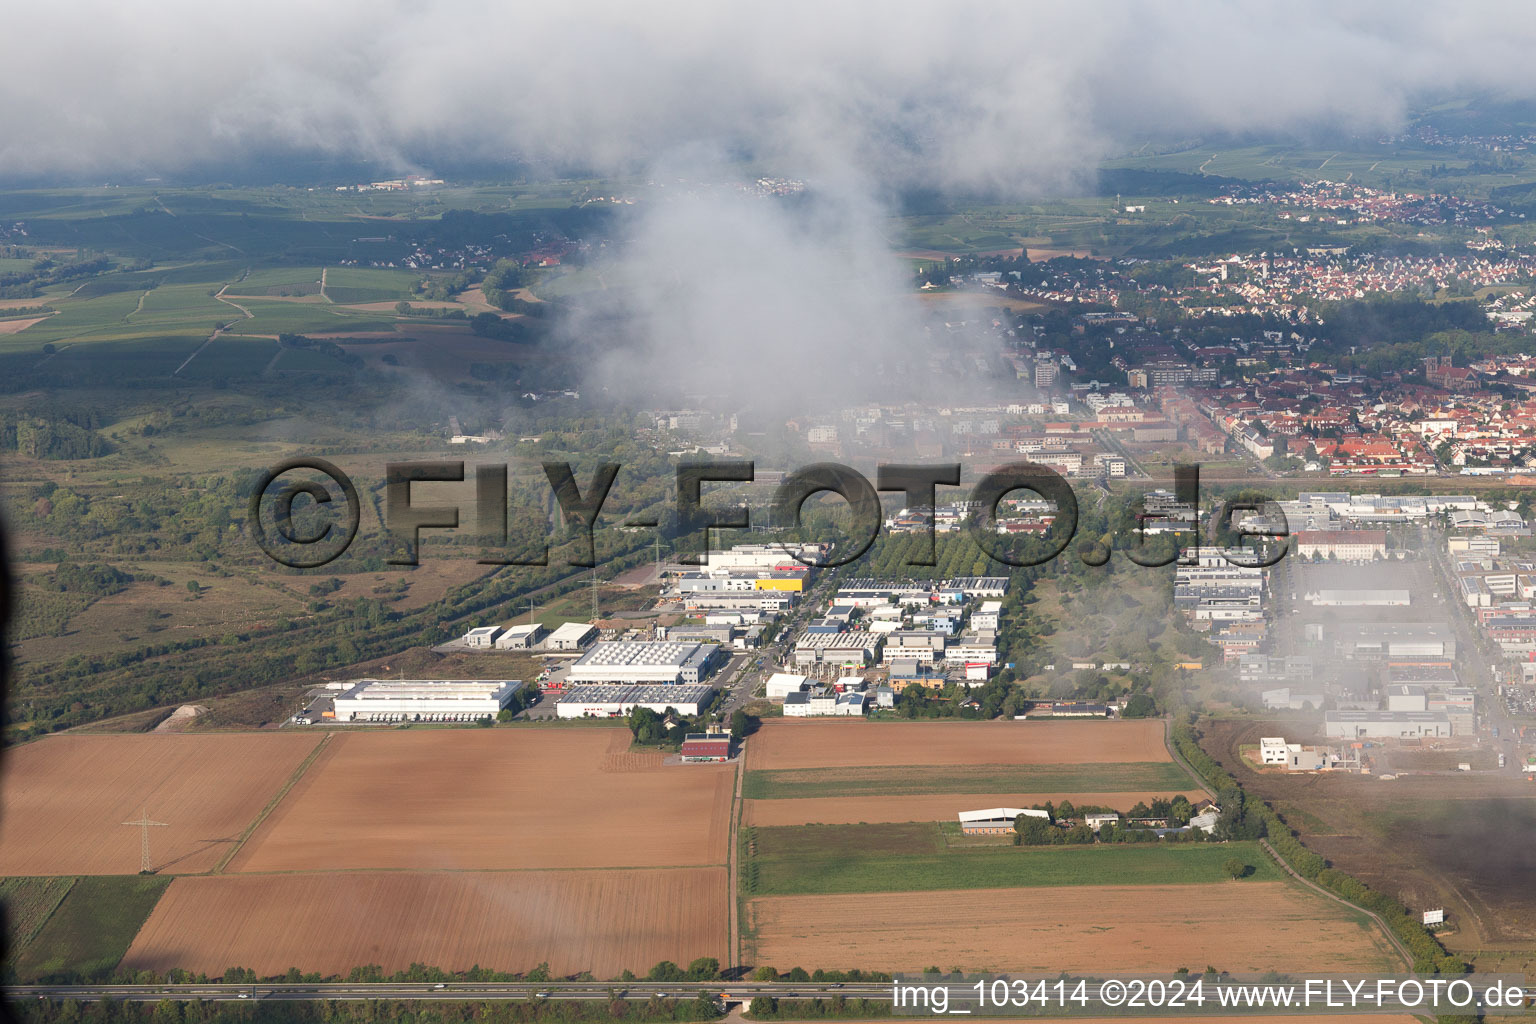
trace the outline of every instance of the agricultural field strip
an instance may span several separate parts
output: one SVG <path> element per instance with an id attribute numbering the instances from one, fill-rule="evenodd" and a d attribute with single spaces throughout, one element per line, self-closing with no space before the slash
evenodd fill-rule
<path id="1" fill-rule="evenodd" d="M 157 870 L 176 873 L 209 871 L 222 857 L 221 845 L 233 843 L 322 739 L 318 735 L 245 733 L 193 734 L 164 735 L 136 734 L 58 735 L 13 749 L 0 785 L 0 802 L 6 816 L 29 823 L 25 830 L 8 829 L 0 837 L 0 870 L 11 875 L 109 875 L 136 871 L 140 861 L 140 833 L 121 824 L 144 810 L 168 826 L 152 830 L 151 855 Z"/>
<path id="2" fill-rule="evenodd" d="M 1175 763 L 1165 761 L 1086 764 L 1046 764 L 1026 766 L 995 764 L 907 767 L 880 766 L 752 770 L 747 771 L 742 796 L 752 800 L 956 793 L 998 793 L 1047 794 L 1071 791 L 1107 793 L 1168 790 L 1170 794 L 1191 788 L 1191 779 Z"/>
<path id="3" fill-rule="evenodd" d="M 987 765 L 1050 765 L 1171 762 L 1161 721 L 1149 719 L 1117 721 L 863 722 L 812 721 L 800 722 L 767 721 L 748 743 L 747 768 L 752 771 L 802 769 Z"/>
<path id="4" fill-rule="evenodd" d="M 610 757 L 630 754 L 628 730 L 509 733 L 474 729 L 338 734 L 228 864 L 230 873 L 351 869 L 547 869 L 725 865 L 735 767 L 664 768 L 658 754 L 625 771 L 607 772 L 601 766 Z M 526 784 L 515 799 L 492 800 L 470 779 L 519 778 Z M 388 817 L 376 813 L 385 804 L 394 810 Z M 628 838 L 621 844 L 611 838 L 621 831 Z"/>
<path id="5" fill-rule="evenodd" d="M 753 896 L 851 892 L 904 892 L 1011 887 L 1073 887 L 1098 885 L 1111 878 L 1119 885 L 1218 884 L 1226 881 L 1224 862 L 1235 857 L 1251 867 L 1250 880 L 1282 880 L 1282 874 L 1257 843 L 1197 844 L 1152 843 L 1062 847 L 966 846 L 946 847 L 943 836 L 934 825 L 846 825 L 754 829 L 746 866 Z"/>
<path id="6" fill-rule="evenodd" d="M 831 969 L 920 970 L 926 965 L 958 966 L 970 971 L 1068 970 L 1167 971 L 1213 964 L 1224 970 L 1306 970 L 1388 972 L 1397 959 L 1377 930 L 1359 916 L 1287 882 L 1246 880 L 1220 883 L 1125 886 L 1100 884 L 1053 889 L 1048 897 L 1023 887 L 963 891 L 799 895 L 758 897 L 748 903 L 750 963 L 814 965 Z"/>
<path id="7" fill-rule="evenodd" d="M 701 955 L 726 959 L 726 871 L 719 866 L 681 871 L 544 872 L 542 877 L 513 873 L 355 872 L 334 876 L 295 899 L 290 879 L 247 875 L 204 876 L 177 878 L 134 940 L 122 968 L 166 970 L 173 967 L 216 973 L 237 962 L 262 974 L 278 974 L 292 966 L 334 975 L 372 962 L 391 972 L 418 962 L 458 971 L 476 964 L 498 970 L 524 971 L 545 960 L 557 976 L 586 970 L 610 978 L 623 969 L 643 970 L 663 958 L 684 964 Z"/>
<path id="8" fill-rule="evenodd" d="M 72 876 L 43 876 L 39 877 L 15 877 L 0 879 L 0 901 L 5 909 L 10 955 L 12 959 L 33 940 L 75 884 L 76 878 Z"/>
<path id="9" fill-rule="evenodd" d="M 243 831 L 236 841 L 214 867 L 210 873 L 217 874 L 222 873 L 224 869 L 254 832 L 268 816 L 272 812 L 315 762 L 335 734 L 326 733 L 293 772 L 287 780 Z"/>

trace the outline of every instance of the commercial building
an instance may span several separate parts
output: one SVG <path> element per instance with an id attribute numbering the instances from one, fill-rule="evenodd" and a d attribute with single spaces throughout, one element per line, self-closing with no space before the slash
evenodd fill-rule
<path id="1" fill-rule="evenodd" d="M 792 693 L 798 693 L 807 689 L 811 681 L 810 677 L 802 675 L 783 673 L 775 673 L 767 680 L 765 694 L 769 700 L 782 700 Z"/>
<path id="2" fill-rule="evenodd" d="M 1386 556 L 1386 532 L 1382 530 L 1337 530 L 1333 531 L 1301 531 L 1296 534 L 1298 554 L 1304 557 L 1334 558 L 1340 560 L 1368 560 Z"/>
<path id="3" fill-rule="evenodd" d="M 599 642 L 570 666 L 567 678 L 570 684 L 604 683 L 640 685 L 674 684 L 697 685 L 709 676 L 723 654 L 718 646 L 696 642 L 619 640 Z"/>
<path id="4" fill-rule="evenodd" d="M 710 686 L 662 685 L 643 686 L 635 685 L 583 685 L 574 687 L 555 701 L 556 713 L 558 718 L 613 717 L 626 715 L 637 706 L 660 714 L 673 710 L 684 716 L 697 716 L 708 706 L 715 691 Z"/>
<path id="5" fill-rule="evenodd" d="M 958 811 L 958 818 L 963 834 L 974 835 L 999 834 L 1011 834 L 1014 830 L 1015 821 L 1021 815 L 1049 820 L 1050 814 L 1043 810 L 1025 808 L 998 807 L 971 811 Z"/>
<path id="6" fill-rule="evenodd" d="M 334 713 L 336 721 L 469 721 L 495 716 L 506 707 L 523 684 L 517 680 L 359 679 L 334 697 Z"/>
<path id="7" fill-rule="evenodd" d="M 854 693 L 814 695 L 803 692 L 791 692 L 784 698 L 784 716 L 790 717 L 839 716 L 855 716 L 864 714 L 867 709 L 865 694 Z"/>
<path id="8" fill-rule="evenodd" d="M 515 624 L 507 627 L 495 641 L 495 647 L 499 649 L 532 649 L 546 634 L 544 627 L 538 623 Z"/>
<path id="9" fill-rule="evenodd" d="M 722 762 L 730 760 L 731 739 L 728 733 L 699 733 L 686 735 L 681 746 L 681 759 L 686 762 Z"/>
<path id="10" fill-rule="evenodd" d="M 480 649 L 491 648 L 499 635 L 503 632 L 502 627 L 496 626 L 485 626 L 470 629 L 462 638 L 466 646 Z"/>
<path id="11" fill-rule="evenodd" d="M 1428 691 L 1424 686 L 1406 683 L 1397 683 L 1388 686 L 1386 692 L 1387 702 L 1386 711 L 1395 712 L 1428 711 Z"/>
<path id="12" fill-rule="evenodd" d="M 1405 607 L 1411 604 L 1410 591 L 1406 589 L 1397 589 L 1375 588 L 1373 589 L 1323 589 L 1305 594 L 1305 599 L 1314 606 L 1323 607 Z"/>
<path id="13" fill-rule="evenodd" d="M 860 630 L 851 632 L 804 634 L 798 639 L 795 646 L 794 658 L 796 665 L 814 665 L 818 664 L 863 666 L 872 662 L 881 644 L 881 635 Z"/>
<path id="14" fill-rule="evenodd" d="M 597 639 L 599 632 L 595 626 L 586 623 L 568 622 L 561 625 L 550 634 L 546 645 L 548 649 L 558 651 L 579 651 Z"/>
<path id="15" fill-rule="evenodd" d="M 1455 659 L 1456 641 L 1454 631 L 1444 622 L 1405 623 L 1344 624 L 1338 628 L 1338 653 L 1347 658 L 1379 659 L 1384 657 L 1398 659 Z"/>
<path id="16" fill-rule="evenodd" d="M 973 630 L 994 632 L 999 630 L 1002 605 L 1001 601 L 983 601 L 978 609 L 971 614 L 970 625 Z"/>
<path id="17" fill-rule="evenodd" d="M 1442 712 L 1418 711 L 1401 712 L 1381 711 L 1334 711 L 1325 713 L 1325 735 L 1331 738 L 1356 739 L 1388 738 L 1413 739 L 1448 737 L 1452 735 L 1452 727 L 1447 715 Z"/>
<path id="18" fill-rule="evenodd" d="M 1286 763 L 1287 753 L 1287 744 L 1283 737 L 1262 737 L 1260 741 L 1260 763 L 1264 765 L 1282 765 Z"/>

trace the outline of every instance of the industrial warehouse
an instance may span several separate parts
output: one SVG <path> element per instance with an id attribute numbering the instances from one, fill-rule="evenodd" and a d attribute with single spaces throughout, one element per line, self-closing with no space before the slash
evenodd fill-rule
<path id="1" fill-rule="evenodd" d="M 518 680 L 360 679 L 334 697 L 334 715 L 337 722 L 352 721 L 400 722 L 405 721 L 472 721 L 494 717 L 509 704 L 513 696 L 524 685 Z"/>
<path id="2" fill-rule="evenodd" d="M 698 685 L 708 678 L 724 655 L 717 645 L 694 642 L 620 640 L 599 642 L 570 667 L 567 682 L 573 685 L 600 683 L 642 685 L 647 684 Z"/>
<path id="3" fill-rule="evenodd" d="M 574 687 L 555 702 L 556 715 L 560 718 L 613 717 L 626 715 L 635 708 L 643 708 L 662 715 L 670 710 L 691 717 L 699 715 L 710 703 L 715 691 L 712 687 L 703 685 L 585 685 Z"/>

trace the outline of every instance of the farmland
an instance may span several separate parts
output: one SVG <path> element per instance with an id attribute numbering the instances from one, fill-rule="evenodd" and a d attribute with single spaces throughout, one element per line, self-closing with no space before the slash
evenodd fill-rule
<path id="1" fill-rule="evenodd" d="M 0 787 L 0 802 L 6 822 L 25 822 L 25 828 L 7 828 L 0 840 L 0 875 L 126 874 L 139 870 L 140 830 L 121 825 L 144 810 L 167 827 L 153 829 L 152 848 L 155 867 L 180 873 L 211 870 L 321 740 L 321 736 L 293 734 L 55 736 L 12 750 Z"/>
<path id="2" fill-rule="evenodd" d="M 266 977 L 293 967 L 343 976 L 353 967 L 376 963 L 389 973 L 417 962 L 457 971 L 476 965 L 518 973 L 546 961 L 556 976 L 588 971 L 600 978 L 617 977 L 625 968 L 641 972 L 663 958 L 684 964 L 701 955 L 726 959 L 725 870 L 718 868 L 605 872 L 398 873 L 197 877 L 176 879 L 128 951 L 122 966 L 131 970 L 181 968 L 216 974 L 237 963 Z"/>
<path id="3" fill-rule="evenodd" d="M 695 866 L 725 863 L 734 769 L 728 766 L 691 766 L 686 772 L 662 768 L 660 753 L 629 754 L 630 734 L 620 729 L 507 732 L 498 730 L 355 733 L 337 736 L 230 863 L 231 872 L 367 869 L 500 869 Z"/>
<path id="4" fill-rule="evenodd" d="M 868 797 L 895 793 L 916 795 L 958 793 L 1014 793 L 1052 795 L 1068 791 L 1110 793 L 1138 791 L 1176 791 L 1188 788 L 1191 782 L 1179 766 L 1167 761 L 1140 763 L 1020 766 L 997 764 L 907 767 L 879 766 L 752 771 L 747 778 L 743 795 L 749 799 L 782 799 L 824 796 L 834 792 L 842 797 Z"/>
<path id="5" fill-rule="evenodd" d="M 1208 725 L 1201 745 L 1255 795 L 1271 802 L 1308 846 L 1351 875 L 1415 908 L 1444 907 L 1454 927 L 1441 938 L 1448 948 L 1475 960 L 1476 967 L 1527 967 L 1536 933 L 1532 923 L 1536 892 L 1525 882 L 1536 868 L 1536 857 L 1527 839 L 1536 823 L 1536 787 L 1510 778 L 1493 779 L 1475 775 L 1403 775 L 1391 781 L 1352 775 L 1292 775 L 1253 771 L 1240 757 L 1238 748 L 1274 731 L 1274 723 L 1219 721 Z"/>
<path id="6" fill-rule="evenodd" d="M 1007 722 L 1003 721 L 934 723 L 837 721 L 768 722 L 753 740 L 747 763 L 749 770 L 769 770 L 879 766 L 982 765 L 1048 765 L 1168 762 L 1163 723 L 1157 720 Z"/>
<path id="7" fill-rule="evenodd" d="M 1148 802 L 1182 793 L 1192 802 L 1205 794 L 1187 784 L 1154 791 L 1079 792 L 1070 790 L 1055 790 L 1044 793 L 1008 792 L 960 793 L 922 796 L 818 797 L 795 799 L 746 801 L 742 823 L 763 826 L 785 826 L 815 823 L 834 824 L 894 822 L 923 822 L 954 821 L 957 812 L 1001 805 L 1013 806 L 1067 800 L 1078 806 L 1104 806 L 1126 811 L 1138 802 Z"/>
<path id="8" fill-rule="evenodd" d="M 1050 801 L 1127 810 L 1138 802 L 1181 793 L 1194 800 L 1203 794 L 1164 749 L 1162 722 L 1148 721 L 953 722 L 937 723 L 834 722 L 767 723 L 750 743 L 743 791 L 746 823 L 768 826 L 833 823 L 953 820 L 957 811 L 997 805 L 1030 805 Z"/>
<path id="9" fill-rule="evenodd" d="M 32 940 L 65 897 L 76 880 L 71 876 L 44 876 L 40 877 L 17 877 L 0 879 L 0 900 L 6 911 L 6 954 L 12 958 Z"/>
<path id="10" fill-rule="evenodd" d="M 831 825 L 752 829 L 750 871 L 758 896 L 852 892 L 893 892 L 973 889 L 1004 886 L 1023 887 L 1092 886 L 1107 878 L 1123 885 L 1223 883 L 1223 862 L 1236 856 L 1254 869 L 1247 881 L 1276 880 L 1281 877 L 1271 859 L 1255 844 L 1132 844 L 1079 847 L 1032 847 L 996 846 L 947 848 L 936 824 L 913 825 Z"/>
<path id="11" fill-rule="evenodd" d="M 1120 971 L 1201 970 L 1206 964 L 1233 971 L 1311 970 L 1375 972 L 1397 967 L 1384 938 L 1344 908 L 1284 883 L 1248 880 L 1201 885 L 1089 886 L 1050 889 L 1002 888 L 938 892 L 777 896 L 750 901 L 746 927 L 755 935 L 755 963 L 840 969 L 919 970 L 930 965 L 978 970 L 1090 971 L 1111 964 Z"/>
<path id="12" fill-rule="evenodd" d="M 169 882 L 167 878 L 128 875 L 79 878 L 30 943 L 17 952 L 14 964 L 18 977 L 25 979 L 70 975 L 101 980 L 111 975 Z"/>

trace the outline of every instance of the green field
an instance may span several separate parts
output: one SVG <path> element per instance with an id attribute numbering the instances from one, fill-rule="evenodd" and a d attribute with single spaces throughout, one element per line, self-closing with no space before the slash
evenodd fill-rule
<path id="1" fill-rule="evenodd" d="M 318 294 L 321 271 L 320 267 L 278 267 L 253 269 L 229 288 L 227 294 L 253 296 Z"/>
<path id="2" fill-rule="evenodd" d="M 319 333 L 343 331 L 368 331 L 380 333 L 392 333 L 395 321 L 383 315 L 337 309 L 329 304 L 270 301 L 242 298 L 235 300 L 253 314 L 253 318 L 241 320 L 232 330 L 240 334 L 273 335 L 284 333 Z M 238 317 L 238 311 L 231 309 L 232 317 Z"/>
<path id="3" fill-rule="evenodd" d="M 784 799 L 830 796 L 922 795 L 948 793 L 1010 793 L 1048 795 L 1057 793 L 1176 792 L 1191 790 L 1193 783 L 1176 764 L 1165 762 L 1022 766 L 1008 765 L 826 768 L 748 771 L 742 792 L 746 799 Z"/>
<path id="4" fill-rule="evenodd" d="M 61 344 L 58 352 L 44 363 L 40 357 L 33 361 L 50 377 L 65 385 L 94 384 L 119 384 L 127 380 L 170 376 L 185 359 L 203 343 L 206 337 L 189 336 L 185 337 L 153 337 L 95 342 L 90 344 Z"/>
<path id="5" fill-rule="evenodd" d="M 7 941 L 7 953 L 12 962 L 27 947 L 56 909 L 75 883 L 74 877 L 14 877 L 0 879 L 0 904 L 6 913 Z"/>
<path id="6" fill-rule="evenodd" d="M 340 304 L 391 301 L 410 298 L 413 288 L 425 275 L 411 271 L 386 268 L 332 267 L 326 271 L 325 295 L 334 303 Z"/>
<path id="7" fill-rule="evenodd" d="M 1254 868 L 1248 879 L 1281 880 L 1280 871 L 1256 843 L 1156 843 L 1046 847 L 983 846 L 949 847 L 936 824 L 880 824 L 876 825 L 816 825 L 752 829 L 744 878 L 751 896 L 859 892 L 894 892 L 1009 887 L 1200 884 L 1227 881 L 1222 864 L 1234 856 Z"/>
<path id="8" fill-rule="evenodd" d="M 85 979 L 109 978 L 170 881 L 169 877 L 103 876 L 79 878 L 38 932 L 30 945 L 21 951 L 14 962 L 19 981 L 53 977 L 70 976 Z"/>
<path id="9" fill-rule="evenodd" d="M 182 372 L 183 377 L 198 379 L 215 379 L 229 377 L 259 375 L 272 361 L 278 350 L 278 342 L 271 339 L 222 336 L 213 340 Z"/>

